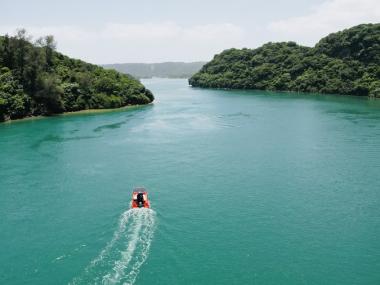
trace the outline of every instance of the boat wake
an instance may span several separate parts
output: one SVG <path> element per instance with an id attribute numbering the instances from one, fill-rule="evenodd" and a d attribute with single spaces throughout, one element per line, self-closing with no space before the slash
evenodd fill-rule
<path id="1" fill-rule="evenodd" d="M 155 222 L 156 218 L 153 210 L 145 208 L 139 208 L 137 209 L 131 209 L 123 213 L 120 218 L 118 227 L 114 234 L 112 239 L 99 254 L 85 269 L 82 275 L 74 279 L 70 284 L 74 285 L 83 284 L 103 284 L 107 285 L 116 284 L 133 284 L 135 281 L 141 266 L 147 258 L 153 237 L 155 226 Z"/>

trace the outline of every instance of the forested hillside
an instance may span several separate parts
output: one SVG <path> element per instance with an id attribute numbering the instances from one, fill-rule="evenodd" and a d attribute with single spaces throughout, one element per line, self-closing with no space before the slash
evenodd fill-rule
<path id="1" fill-rule="evenodd" d="M 7 35 L 0 37 L 0 121 L 38 115 L 46 115 L 78 110 L 89 109 L 115 108 L 128 105 L 141 104 L 147 104 L 154 100 L 152 93 L 143 86 L 140 82 L 129 76 L 75 59 L 70 58 L 60 53 L 55 51 L 56 44 L 52 36 L 47 36 L 32 43 L 25 30 L 19 30 L 16 36 L 11 37 Z"/>
<path id="2" fill-rule="evenodd" d="M 363 24 L 343 31 L 331 34 L 319 41 L 314 48 L 301 46 L 293 42 L 268 43 L 256 49 L 228 49 L 217 55 L 189 80 L 190 84 L 195 87 L 245 89 L 280 90 L 287 91 L 328 93 L 365 96 L 380 97 L 380 24 Z"/>

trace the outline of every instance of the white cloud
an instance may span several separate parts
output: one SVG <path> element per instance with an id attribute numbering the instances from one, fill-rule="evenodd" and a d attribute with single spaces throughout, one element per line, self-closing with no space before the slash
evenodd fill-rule
<path id="1" fill-rule="evenodd" d="M 127 40 L 164 40 L 178 37 L 182 31 L 182 27 L 172 22 L 164 22 L 162 23 L 150 23 L 134 24 L 130 24 L 108 23 L 100 32 L 100 36 L 104 38 L 110 39 Z"/>
<path id="2" fill-rule="evenodd" d="M 203 40 L 210 41 L 208 40 L 219 41 L 221 39 L 224 41 L 238 42 L 243 39 L 244 35 L 244 31 L 238 26 L 231 24 L 228 23 L 224 24 L 218 24 L 200 25 L 189 28 L 183 30 L 183 39 L 189 41 L 196 41 Z"/>
<path id="3" fill-rule="evenodd" d="M 15 33 L 17 23 L 27 23 L 23 25 L 35 38 L 49 34 L 54 35 L 58 43 L 58 50 L 67 55 L 95 63 L 138 62 L 183 61 L 210 60 L 214 55 L 225 49 L 233 47 L 239 48 L 244 47 L 254 48 L 268 41 L 295 41 L 301 44 L 313 45 L 321 38 L 330 33 L 362 23 L 379 22 L 380 18 L 380 0 L 313 0 L 321 2 L 316 6 L 307 8 L 310 1 L 287 1 L 287 5 L 278 5 L 280 1 L 270 0 L 264 2 L 256 0 L 248 1 L 238 0 L 234 6 L 222 1 L 219 13 L 210 13 L 211 4 L 205 6 L 201 15 L 195 15 L 196 5 L 191 5 L 195 10 L 184 10 L 181 4 L 176 8 L 165 13 L 158 13 L 153 17 L 146 15 L 146 21 L 125 23 L 123 19 L 140 19 L 145 18 L 140 15 L 133 17 L 133 13 L 141 8 L 135 0 L 136 7 L 122 17 L 113 17 L 113 12 L 107 13 L 102 13 L 103 17 L 94 17 L 84 20 L 82 12 L 78 14 L 73 13 L 69 18 L 57 15 L 57 19 L 50 17 L 51 24 L 45 24 L 38 20 L 36 15 L 28 13 L 29 19 L 21 14 L 14 7 L 14 12 L 2 19 L 1 23 L 14 23 L 9 25 L 0 25 L 0 34 Z M 280 12 L 273 12 L 273 5 L 282 7 Z M 291 13 L 301 13 L 296 17 L 287 17 Z M 162 20 L 166 14 L 171 16 L 168 21 Z M 34 22 L 41 25 L 26 24 Z M 180 8 L 181 12 L 173 12 Z M 54 23 L 67 23 L 58 25 Z"/>
<path id="4" fill-rule="evenodd" d="M 362 23 L 379 22 L 380 18 L 380 0 L 329 0 L 317 6 L 315 6 L 309 14 L 302 16 L 290 18 L 269 23 L 268 30 L 276 40 L 293 40 L 306 45 L 313 45 L 321 38 L 332 32 L 335 32 Z"/>
<path id="5" fill-rule="evenodd" d="M 211 59 L 214 54 L 224 49 L 241 45 L 244 37 L 244 31 L 241 27 L 229 23 L 198 25 L 186 27 L 173 22 L 162 22 L 158 23 L 125 24 L 119 23 L 108 23 L 98 29 L 75 26 L 47 26 L 43 27 L 33 26 L 24 28 L 35 38 L 49 34 L 53 34 L 58 42 L 58 50 L 71 56 L 96 63 L 135 62 L 152 62 L 176 60 L 182 60 L 186 61 Z M 17 27 L 13 26 L 0 26 L 0 34 L 14 32 Z"/>
<path id="6" fill-rule="evenodd" d="M 250 19 L 251 23 L 246 23 L 244 27 L 233 23 L 223 22 L 204 24 L 181 25 L 174 21 L 131 23 L 123 23 L 111 22 L 94 25 L 66 25 L 24 26 L 35 38 L 49 34 L 54 35 L 58 43 L 58 50 L 67 55 L 95 63 L 183 61 L 209 60 L 216 54 L 227 48 L 256 47 L 267 41 L 295 41 L 299 43 L 312 46 L 321 38 L 330 33 L 362 23 L 375 22 L 380 21 L 380 0 L 324 0 L 326 1 L 314 7 L 303 15 L 275 21 L 268 24 L 264 23 L 259 24 Z M 13 33 L 18 26 L 0 26 L 0 34 Z"/>

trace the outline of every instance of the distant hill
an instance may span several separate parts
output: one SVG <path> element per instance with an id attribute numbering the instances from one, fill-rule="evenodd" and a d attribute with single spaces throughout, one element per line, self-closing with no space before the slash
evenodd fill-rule
<path id="1" fill-rule="evenodd" d="M 114 69 L 120 72 L 124 73 L 129 74 L 136 78 L 150 78 L 154 77 L 169 78 L 189 78 L 201 69 L 205 62 L 192 62 L 188 63 L 182 62 L 164 62 L 162 63 L 132 63 L 110 64 L 102 65 L 108 69 Z"/>
<path id="2" fill-rule="evenodd" d="M 32 44 L 24 29 L 19 31 L 16 37 L 0 36 L 0 121 L 39 115 L 47 115 L 71 111 L 90 109 L 116 108 L 128 105 L 147 104 L 154 100 L 153 94 L 148 90 L 136 79 L 113 70 L 107 70 L 101 67 L 68 57 L 55 51 L 55 42 L 53 36 L 47 36 Z"/>
<path id="3" fill-rule="evenodd" d="M 201 70 L 190 78 L 189 82 L 193 87 L 244 89 L 279 90 L 287 91 L 329 93 L 361 96 L 380 97 L 380 24 L 363 24 L 327 36 L 319 41 L 314 48 L 301 46 L 293 42 L 269 43 L 255 49 L 229 49 L 215 56 L 213 60 L 203 66 Z"/>

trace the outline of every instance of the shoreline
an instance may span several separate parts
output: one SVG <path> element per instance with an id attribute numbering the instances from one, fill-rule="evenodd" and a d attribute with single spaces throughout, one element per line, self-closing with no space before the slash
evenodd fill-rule
<path id="1" fill-rule="evenodd" d="M 27 121 L 34 120 L 38 120 L 46 118 L 65 116 L 70 116 L 81 115 L 92 114 L 105 113 L 114 112 L 133 109 L 151 105 L 153 105 L 153 102 L 150 103 L 142 105 L 141 104 L 133 105 L 128 105 L 121 107 L 117 108 L 95 109 L 88 109 L 76 111 L 63 112 L 63 113 L 48 115 L 44 115 L 30 116 L 22 118 L 16 119 L 12 119 L 4 121 L 0 121 L 0 125 L 3 124 L 8 124 Z"/>
<path id="2" fill-rule="evenodd" d="M 253 91 L 271 93 L 280 93 L 289 94 L 293 93 L 298 95 L 313 96 L 322 96 L 320 97 L 329 96 L 340 97 L 355 98 L 359 98 L 371 100 L 380 100 L 380 97 L 376 97 L 365 95 L 365 96 L 349 94 L 330 93 L 312 92 L 306 92 L 287 90 L 275 90 L 259 89 L 255 89 L 233 88 L 212 87 L 194 86 L 190 84 L 188 84 L 189 87 L 202 90 L 202 89 L 209 90 L 233 91 L 237 91 L 248 92 Z"/>

